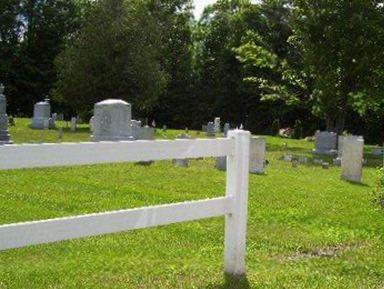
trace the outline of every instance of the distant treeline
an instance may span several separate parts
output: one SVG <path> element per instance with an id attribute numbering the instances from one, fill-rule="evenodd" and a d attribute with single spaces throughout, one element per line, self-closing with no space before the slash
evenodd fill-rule
<path id="1" fill-rule="evenodd" d="M 263 0 L 256 4 L 246 0 L 221 0 L 205 9 L 201 19 L 193 19 L 193 3 L 189 0 L 0 0 L 0 80 L 6 87 L 10 114 L 30 116 L 35 102 L 42 100 L 48 95 L 52 98 L 55 112 L 64 112 L 68 118 L 77 112 L 85 118 L 91 116 L 94 102 L 109 98 L 121 98 L 133 104 L 134 118 L 156 120 L 156 124 L 179 128 L 200 128 L 202 124 L 218 116 L 225 122 L 243 126 L 255 133 L 269 134 L 274 120 L 279 119 L 281 127 L 292 127 L 301 120 L 303 135 L 312 135 L 316 129 L 361 134 L 371 143 L 381 143 L 384 139 L 384 9 L 381 1 L 319 0 Z"/>

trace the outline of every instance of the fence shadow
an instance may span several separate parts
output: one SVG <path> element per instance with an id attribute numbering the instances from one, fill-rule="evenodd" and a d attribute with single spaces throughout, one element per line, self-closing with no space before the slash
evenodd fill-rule
<path id="1" fill-rule="evenodd" d="M 247 275 L 237 276 L 233 276 L 225 273 L 224 278 L 224 282 L 220 284 L 211 284 L 206 287 L 203 288 L 207 289 L 251 289 L 250 284 L 246 276 Z"/>

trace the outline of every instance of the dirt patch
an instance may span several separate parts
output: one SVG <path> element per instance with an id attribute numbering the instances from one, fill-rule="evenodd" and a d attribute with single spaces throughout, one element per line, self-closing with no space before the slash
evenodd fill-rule
<path id="1" fill-rule="evenodd" d="M 308 259 L 321 258 L 336 258 L 342 253 L 349 251 L 360 249 L 366 247 L 366 244 L 361 243 L 357 244 L 344 244 L 333 246 L 325 247 L 321 247 L 305 250 L 299 251 L 289 255 L 278 256 L 277 259 L 280 261 L 299 261 Z"/>

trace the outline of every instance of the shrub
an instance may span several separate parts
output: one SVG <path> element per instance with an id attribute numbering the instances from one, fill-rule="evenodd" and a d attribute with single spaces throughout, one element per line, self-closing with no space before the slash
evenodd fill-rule
<path id="1" fill-rule="evenodd" d="M 303 132 L 302 123 L 300 120 L 296 120 L 295 122 L 293 136 L 294 139 L 301 139 L 302 137 Z"/>
<path id="2" fill-rule="evenodd" d="M 373 192 L 373 201 L 374 205 L 382 209 L 384 209 L 384 169 L 382 168 L 380 168 L 378 172 L 379 177 L 378 180 L 377 185 L 374 191 Z"/>
<path id="3" fill-rule="evenodd" d="M 272 124 L 271 129 L 271 133 L 274 137 L 275 136 L 279 135 L 280 127 L 280 123 L 279 119 L 275 119 Z"/>

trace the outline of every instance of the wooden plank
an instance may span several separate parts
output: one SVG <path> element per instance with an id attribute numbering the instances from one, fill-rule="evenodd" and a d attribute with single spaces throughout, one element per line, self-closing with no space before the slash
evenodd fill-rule
<path id="1" fill-rule="evenodd" d="M 233 151 L 234 143 L 232 139 L 222 138 L 224 139 L 197 139 L 191 140 L 135 141 L 109 142 L 85 143 L 42 144 L 4 145 L 0 145 L 0 169 L 9 169 L 32 168 L 58 166 L 83 165 L 105 163 L 128 162 L 132 162 L 158 160 L 206 157 L 214 157 L 230 155 Z"/>
<path id="2" fill-rule="evenodd" d="M 163 205 L 102 213 L 38 221 L 12 224 L 0 226 L 0 250 L 4 250 L 38 244 L 55 242 L 59 241 L 118 232 L 135 229 L 151 227 L 181 222 L 221 216 L 232 212 L 232 199 L 227 197 L 181 203 Z"/>

